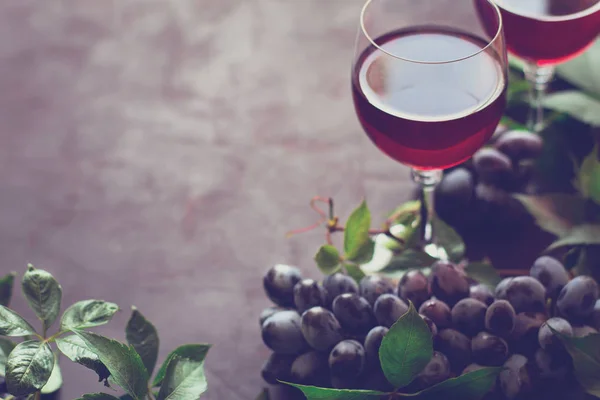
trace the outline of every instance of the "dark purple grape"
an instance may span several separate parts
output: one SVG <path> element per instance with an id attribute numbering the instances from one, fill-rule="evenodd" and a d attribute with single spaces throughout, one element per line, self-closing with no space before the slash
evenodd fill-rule
<path id="1" fill-rule="evenodd" d="M 267 272 L 263 279 L 263 287 L 268 297 L 276 304 L 283 307 L 294 307 L 294 286 L 302 280 L 301 271 L 297 268 L 289 265 L 277 264 L 267 271 Z"/>
<path id="2" fill-rule="evenodd" d="M 571 363 L 567 358 L 560 356 L 559 357 L 541 348 L 539 348 L 535 353 L 533 360 L 534 360 L 537 371 L 541 379 L 563 380 L 569 372 L 571 368 Z"/>
<path id="3" fill-rule="evenodd" d="M 592 314 L 599 295 L 598 285 L 594 279 L 588 276 L 577 276 L 565 285 L 559 294 L 556 305 L 559 315 L 574 323 L 585 322 Z"/>
<path id="4" fill-rule="evenodd" d="M 597 334 L 598 330 L 590 326 L 585 325 L 583 326 L 575 326 L 571 329 L 573 329 L 573 336 L 575 337 L 579 337 L 579 338 L 587 336 L 591 334 Z"/>
<path id="5" fill-rule="evenodd" d="M 485 328 L 485 318 L 487 307 L 485 304 L 478 300 L 470 298 L 466 298 L 459 301 L 452 309 L 451 313 L 452 317 L 452 321 L 454 328 L 469 336 L 474 336 Z"/>
<path id="6" fill-rule="evenodd" d="M 360 281 L 359 288 L 359 293 L 368 301 L 371 306 L 373 306 L 378 298 L 383 294 L 394 294 L 394 287 L 390 281 L 386 278 L 374 275 L 370 275 L 365 277 Z"/>
<path id="7" fill-rule="evenodd" d="M 475 220 L 469 212 L 468 212 L 474 200 L 474 192 L 475 180 L 472 172 L 465 168 L 460 167 L 452 170 L 445 173 L 441 182 L 436 186 L 434 194 L 436 198 L 434 202 L 437 214 L 441 219 L 453 226 L 468 226 Z"/>
<path id="8" fill-rule="evenodd" d="M 444 302 L 440 300 L 434 299 L 430 299 L 423 303 L 419 309 L 419 314 L 423 315 L 427 317 L 434 322 L 437 328 L 441 330 L 452 326 L 452 319 L 451 310 L 449 306 Z"/>
<path id="9" fill-rule="evenodd" d="M 545 287 L 547 295 L 550 297 L 555 298 L 566 284 L 569 282 L 569 275 L 562 263 L 554 258 L 547 256 L 537 258 L 530 270 L 530 275 L 541 283 Z"/>
<path id="10" fill-rule="evenodd" d="M 540 327 L 547 319 L 546 315 L 541 313 L 518 313 L 516 319 L 515 328 L 509 337 L 511 349 L 514 352 L 520 353 L 527 356 L 532 356 L 539 346 L 538 336 Z"/>
<path id="11" fill-rule="evenodd" d="M 310 308 L 319 306 L 324 307 L 327 305 L 327 293 L 321 284 L 314 280 L 310 279 L 304 279 L 296 284 L 294 288 L 294 303 L 299 313 L 302 313 Z"/>
<path id="12" fill-rule="evenodd" d="M 511 280 L 506 288 L 505 299 L 509 301 L 517 313 L 524 312 L 545 312 L 546 308 L 546 291 L 543 285 L 537 280 L 529 276 L 518 276 Z"/>
<path id="13" fill-rule="evenodd" d="M 401 317 L 408 311 L 408 305 L 403 300 L 392 294 L 384 294 L 379 297 L 375 303 L 374 310 L 375 316 L 379 325 L 390 327 Z"/>
<path id="14" fill-rule="evenodd" d="M 305 339 L 312 348 L 319 351 L 328 351 L 334 346 L 342 340 L 342 331 L 340 323 L 332 312 L 322 307 L 313 307 L 303 313 L 301 320 L 301 329 Z"/>
<path id="15" fill-rule="evenodd" d="M 500 372 L 498 379 L 499 385 L 503 393 L 507 399 L 513 399 L 525 395 L 530 394 L 534 385 L 532 378 L 532 368 L 527 357 L 520 354 L 513 354 L 504 364 L 505 369 Z"/>
<path id="16" fill-rule="evenodd" d="M 509 348 L 507 343 L 504 339 L 486 332 L 481 332 L 471 339 L 471 345 L 472 357 L 475 363 L 486 366 L 502 366 L 509 356 Z"/>
<path id="17" fill-rule="evenodd" d="M 555 317 L 549 319 L 543 324 L 541 326 L 538 333 L 538 340 L 541 347 L 542 348 L 547 351 L 556 354 L 564 350 L 564 346 L 558 337 L 554 334 L 550 328 L 551 327 L 564 336 L 573 337 L 573 330 L 571 324 L 563 318 Z"/>
<path id="18" fill-rule="evenodd" d="M 513 160 L 533 159 L 540 156 L 543 148 L 543 142 L 540 136 L 534 133 L 523 131 L 510 131 L 503 134 L 495 143 L 494 147 L 509 157 Z"/>
<path id="19" fill-rule="evenodd" d="M 428 317 L 424 315 L 420 315 L 424 322 L 427 324 L 432 335 L 432 337 L 435 337 L 437 335 L 438 331 L 438 329 L 435 323 Z"/>
<path id="20" fill-rule="evenodd" d="M 276 353 L 283 354 L 296 355 L 306 351 L 308 347 L 301 330 L 301 316 L 295 311 L 282 311 L 272 315 L 271 317 L 267 318 L 262 327 L 262 337 L 264 344 Z"/>
<path id="21" fill-rule="evenodd" d="M 284 308 L 275 306 L 273 307 L 269 307 L 263 310 L 260 314 L 259 320 L 261 329 L 266 319 L 267 319 L 274 314 L 281 311 L 289 311 L 289 309 Z"/>
<path id="22" fill-rule="evenodd" d="M 521 203 L 513 197 L 511 193 L 502 188 L 484 183 L 480 183 L 475 186 L 476 206 L 476 211 L 482 221 L 488 224 L 492 224 L 496 229 L 510 227 L 520 224 L 524 221 L 528 221 L 528 213 Z"/>
<path id="23" fill-rule="evenodd" d="M 506 187 L 511 184 L 515 178 L 513 170 L 513 165 L 510 158 L 496 149 L 483 147 L 473 155 L 473 164 L 479 178 L 483 182 L 494 185 L 499 185 L 502 187 Z"/>
<path id="24" fill-rule="evenodd" d="M 349 276 L 345 275 L 341 273 L 336 273 L 326 277 L 323 282 L 323 286 L 326 291 L 328 296 L 328 301 L 327 303 L 329 307 L 335 298 L 341 294 L 350 293 L 359 293 L 359 289 L 358 285 L 354 279 Z"/>
<path id="25" fill-rule="evenodd" d="M 467 365 L 471 363 L 471 340 L 459 331 L 452 329 L 442 329 L 434 339 L 434 349 L 446 355 L 449 360 L 453 370 L 457 372 L 462 371 Z"/>
<path id="26" fill-rule="evenodd" d="M 463 272 L 458 269 L 457 266 L 449 262 L 439 261 L 432 265 L 430 277 L 430 285 L 432 294 L 437 298 L 443 301 L 450 306 L 452 306 L 460 300 L 469 296 L 469 284 Z M 438 323 L 432 318 L 436 324 Z"/>
<path id="27" fill-rule="evenodd" d="M 395 388 L 388 381 L 383 372 L 380 368 L 374 368 L 372 369 L 365 369 L 364 378 L 362 381 L 361 388 L 367 390 L 371 390 L 383 392 L 392 392 Z"/>
<path id="28" fill-rule="evenodd" d="M 367 364 L 371 367 L 380 367 L 379 356 L 379 350 L 383 339 L 388 332 L 388 328 L 381 326 L 379 326 L 372 329 L 368 333 L 364 342 L 364 346 L 366 355 Z"/>
<path id="29" fill-rule="evenodd" d="M 420 390 L 430 387 L 448 379 L 451 378 L 452 373 L 450 363 L 447 357 L 443 354 L 437 351 L 434 351 L 431 359 L 425 367 L 417 376 L 415 380 L 415 386 Z"/>
<path id="30" fill-rule="evenodd" d="M 343 340 L 334 347 L 329 356 L 329 364 L 331 375 L 335 377 L 348 378 L 357 378 L 363 371 L 365 363 L 365 350 L 359 342 L 352 340 Z"/>
<path id="31" fill-rule="evenodd" d="M 484 303 L 489 306 L 493 303 L 495 299 L 493 294 L 489 287 L 483 284 L 478 284 L 470 286 L 470 290 L 469 297 L 480 301 Z"/>
<path id="32" fill-rule="evenodd" d="M 509 277 L 502 279 L 496 286 L 495 291 L 495 295 L 496 299 L 506 300 L 506 290 L 507 289 L 509 284 L 513 279 L 513 277 Z"/>
<path id="33" fill-rule="evenodd" d="M 506 337 L 512 333 L 515 327 L 516 321 L 516 312 L 510 303 L 505 300 L 497 300 L 488 307 L 485 317 L 485 328 L 491 332 L 502 337 Z"/>
<path id="34" fill-rule="evenodd" d="M 333 302 L 332 309 L 334 314 L 344 329 L 352 333 L 366 333 L 373 327 L 376 325 L 373 311 L 370 304 L 362 297 L 356 294 L 352 294 L 351 293 L 339 295 Z"/>
<path id="35" fill-rule="evenodd" d="M 404 274 L 398 285 L 398 296 L 407 302 L 411 301 L 413 303 L 414 307 L 418 309 L 424 301 L 430 298 L 429 282 L 426 276 L 419 270 L 412 270 Z"/>
<path id="36" fill-rule="evenodd" d="M 291 366 L 296 356 L 290 355 L 285 355 L 274 353 L 272 353 L 262 367 L 261 374 L 264 381 L 270 384 L 279 384 L 278 380 L 285 381 L 289 381 L 291 377 Z"/>
<path id="37" fill-rule="evenodd" d="M 310 351 L 299 356 L 294 360 L 291 366 L 291 381 L 298 384 L 306 385 L 310 385 L 322 387 L 328 385 L 329 375 L 328 358 L 326 354 L 321 353 L 314 351 Z"/>

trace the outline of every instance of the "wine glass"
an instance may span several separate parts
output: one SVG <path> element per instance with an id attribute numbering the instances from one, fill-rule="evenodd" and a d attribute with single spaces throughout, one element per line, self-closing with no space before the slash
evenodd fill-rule
<path id="1" fill-rule="evenodd" d="M 509 52 L 521 58 L 526 62 L 524 70 L 526 78 L 530 82 L 531 109 L 528 122 L 528 129 L 538 132 L 544 128 L 543 103 L 545 91 L 555 72 L 555 66 L 579 55 L 589 47 L 600 33 L 600 0 L 494 0 L 502 12 L 507 48 Z"/>
<path id="2" fill-rule="evenodd" d="M 383 152 L 397 161 L 411 167 L 413 180 L 421 187 L 421 217 L 420 238 L 423 249 L 434 257 L 446 260 L 447 252 L 437 243 L 432 223 L 434 217 L 433 190 L 441 179 L 443 170 L 467 160 L 488 141 L 500 121 L 506 106 L 507 70 L 507 58 L 500 11 L 492 0 L 368 0 L 362 10 L 352 69 L 352 87 L 355 110 L 362 127 L 374 144 Z"/>

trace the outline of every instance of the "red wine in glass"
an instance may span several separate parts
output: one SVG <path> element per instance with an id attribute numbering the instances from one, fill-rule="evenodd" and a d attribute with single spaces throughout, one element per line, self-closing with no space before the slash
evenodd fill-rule
<path id="1" fill-rule="evenodd" d="M 503 113 L 506 103 L 506 80 L 501 57 L 492 51 L 482 51 L 488 42 L 470 33 L 434 26 L 424 26 L 391 32 L 373 40 L 380 47 L 368 46 L 358 58 L 353 71 L 352 84 L 354 102 L 357 115 L 366 133 L 379 149 L 397 161 L 420 170 L 444 169 L 463 162 L 486 143 L 493 133 Z M 431 63 L 431 65 L 415 64 L 408 62 L 390 62 L 389 54 L 402 54 L 407 58 Z M 442 59 L 451 60 L 462 60 L 455 63 L 441 63 Z"/>
<path id="2" fill-rule="evenodd" d="M 506 43 L 509 51 L 519 57 L 533 61 L 539 66 L 554 65 L 561 63 L 575 57 L 585 51 L 593 42 L 600 32 L 600 0 L 494 0 L 501 10 L 505 31 Z"/>

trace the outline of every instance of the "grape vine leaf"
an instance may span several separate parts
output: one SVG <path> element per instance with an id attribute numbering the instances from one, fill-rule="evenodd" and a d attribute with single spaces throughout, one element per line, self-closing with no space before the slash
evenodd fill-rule
<path id="1" fill-rule="evenodd" d="M 14 348 L 16 344 L 8 339 L 4 338 L 0 338 L 0 377 L 5 377 L 5 369 L 7 360 L 10 353 Z"/>
<path id="2" fill-rule="evenodd" d="M 56 343 L 59 350 L 72 361 L 88 368 L 97 373 L 99 381 L 106 381 L 110 375 L 109 371 L 103 363 L 99 359 L 98 355 L 89 350 L 85 342 L 79 336 L 74 335 L 63 337 L 56 338 Z"/>
<path id="3" fill-rule="evenodd" d="M 436 261 L 437 260 L 425 252 L 417 249 L 407 249 L 392 258 L 388 264 L 380 272 L 387 273 L 393 272 L 401 270 L 419 269 L 431 266 Z"/>
<path id="4" fill-rule="evenodd" d="M 61 319 L 61 330 L 81 329 L 94 327 L 108 323 L 119 309 L 119 308 L 116 304 L 100 300 L 84 300 L 74 304 L 65 310 Z"/>
<path id="5" fill-rule="evenodd" d="M 597 72 L 600 71 L 600 40 L 597 40 L 587 51 L 580 56 L 572 60 L 557 67 L 557 74 L 562 78 L 566 80 L 570 83 L 592 94 L 600 95 L 600 74 Z"/>
<path id="6" fill-rule="evenodd" d="M 575 185 L 578 190 L 584 198 L 589 198 L 598 204 L 600 204 L 600 163 L 598 159 L 598 147 L 596 144 L 588 156 L 586 156 L 578 170 Z M 600 109 L 598 115 L 600 119 Z"/>
<path id="7" fill-rule="evenodd" d="M 41 392 L 43 394 L 47 394 L 54 393 L 62 387 L 63 382 L 62 373 L 58 361 L 57 357 L 55 357 L 55 364 L 52 370 L 52 372 L 46 384 L 42 387 Z"/>
<path id="8" fill-rule="evenodd" d="M 340 260 L 340 256 L 338 251 L 335 246 L 326 244 L 320 247 L 314 258 L 317 265 L 321 271 L 326 275 L 330 275 L 338 271 L 341 267 Z"/>
<path id="9" fill-rule="evenodd" d="M 535 219 L 536 223 L 540 228 L 557 236 L 561 236 L 567 234 L 573 229 L 575 225 L 582 223 L 584 220 L 585 200 L 579 196 L 562 193 L 551 193 L 553 194 L 535 195 L 513 195 L 526 209 L 529 213 Z"/>
<path id="10" fill-rule="evenodd" d="M 344 233 L 344 250 L 346 259 L 353 260 L 359 256 L 364 250 L 363 248 L 367 242 L 371 241 L 369 234 L 369 232 L 371 221 L 371 215 L 366 202 L 367 201 L 363 201 L 360 206 L 353 211 L 347 221 Z"/>
<path id="11" fill-rule="evenodd" d="M 574 227 L 569 231 L 561 236 L 558 240 L 552 243 L 547 250 L 551 251 L 559 248 L 566 247 L 584 245 L 584 246 L 595 245 L 600 245 L 600 224 L 582 224 Z"/>
<path id="12" fill-rule="evenodd" d="M 0 279 L 0 305 L 8 307 L 10 303 L 12 296 L 14 281 L 16 274 L 13 272 L 6 275 Z"/>
<path id="13" fill-rule="evenodd" d="M 113 396 L 108 394 L 102 393 L 95 393 L 93 394 L 86 394 L 81 397 L 81 398 L 75 400 L 119 400 L 119 398 Z"/>
<path id="14" fill-rule="evenodd" d="M 179 400 L 198 399 L 207 389 L 207 383 L 204 368 L 204 359 L 200 360 L 176 355 L 169 361 L 166 372 L 156 400 Z"/>
<path id="15" fill-rule="evenodd" d="M 344 267 L 349 276 L 353 278 L 357 283 L 361 283 L 360 282 L 366 275 L 359 265 L 358 265 L 351 263 L 346 263 L 345 262 Z"/>
<path id="16" fill-rule="evenodd" d="M 13 349 L 8 358 L 6 366 L 6 380 L 8 387 L 8 391 L 15 396 L 25 396 L 41 389 L 48 381 L 51 375 L 55 362 L 55 357 L 48 343 L 33 340 L 29 340 L 19 344 Z"/>
<path id="17" fill-rule="evenodd" d="M 496 286 L 502 279 L 499 275 L 497 271 L 493 266 L 489 260 L 486 260 L 481 262 L 472 262 L 467 264 L 465 268 L 466 274 L 480 283 L 486 285 L 492 290 L 494 290 Z"/>
<path id="18" fill-rule="evenodd" d="M 437 400 L 441 399 L 448 400 L 478 400 L 488 393 L 496 380 L 498 375 L 502 371 L 503 367 L 486 367 L 457 377 L 449 379 L 422 391 L 409 396 L 415 400 Z"/>
<path id="19" fill-rule="evenodd" d="M 382 369 L 388 381 L 397 388 L 401 388 L 411 383 L 429 362 L 433 353 L 432 336 L 428 326 L 423 320 L 418 313 L 410 301 L 409 309 L 390 329 L 383 339 L 380 347 L 379 354 Z"/>
<path id="20" fill-rule="evenodd" d="M 546 96 L 543 102 L 545 108 L 567 114 L 572 117 L 580 121 L 595 127 L 600 126 L 600 101 L 590 96 L 583 92 L 574 90 L 568 91 L 560 91 Z"/>
<path id="21" fill-rule="evenodd" d="M 0 305 L 0 336 L 22 337 L 35 334 L 35 329 L 31 325 L 15 312 L 8 308 Z"/>
<path id="22" fill-rule="evenodd" d="M 149 376 L 151 376 L 154 370 L 158 356 L 159 344 L 159 340 L 158 333 L 154 325 L 147 320 L 135 307 L 133 307 L 132 314 L 126 326 L 126 335 L 127 341 L 136 351 L 140 356 L 145 366 Z"/>
<path id="23" fill-rule="evenodd" d="M 171 359 L 177 356 L 186 358 L 190 358 L 199 362 L 204 360 L 211 346 L 207 344 L 187 344 L 179 347 L 169 354 L 161 366 L 155 377 L 153 382 L 153 386 L 156 387 L 160 386 L 166 374 L 167 368 Z"/>
<path id="24" fill-rule="evenodd" d="M 304 394 L 307 400 L 380 400 L 386 393 L 376 391 L 364 390 L 347 390 L 323 388 L 318 387 L 301 385 L 287 382 L 281 382 L 299 389 Z"/>
<path id="25" fill-rule="evenodd" d="M 465 253 L 465 245 L 460 235 L 451 227 L 439 218 L 435 218 L 433 222 L 433 230 L 435 233 L 437 244 L 444 248 L 448 254 L 449 259 L 454 262 L 458 262 L 461 261 Z"/>
<path id="26" fill-rule="evenodd" d="M 43 323 L 44 327 L 44 331 L 53 324 L 59 314 L 62 300 L 62 288 L 51 274 L 43 270 L 35 268 L 29 263 L 27 271 L 24 275 L 22 281 L 22 289 L 28 303 L 37 316 Z"/>

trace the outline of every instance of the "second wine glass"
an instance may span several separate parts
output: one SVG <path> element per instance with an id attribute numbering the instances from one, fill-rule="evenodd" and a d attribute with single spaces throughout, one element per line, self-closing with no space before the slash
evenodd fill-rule
<path id="1" fill-rule="evenodd" d="M 506 106 L 507 62 L 501 15 L 497 6 L 490 0 L 368 0 L 362 10 L 352 70 L 352 88 L 356 113 L 363 128 L 374 144 L 383 152 L 397 161 L 412 168 L 412 177 L 422 188 L 421 246 L 431 255 L 440 259 L 447 259 L 447 252 L 437 242 L 432 223 L 434 217 L 433 190 L 441 179 L 443 170 L 465 161 L 487 142 L 497 127 Z"/>

